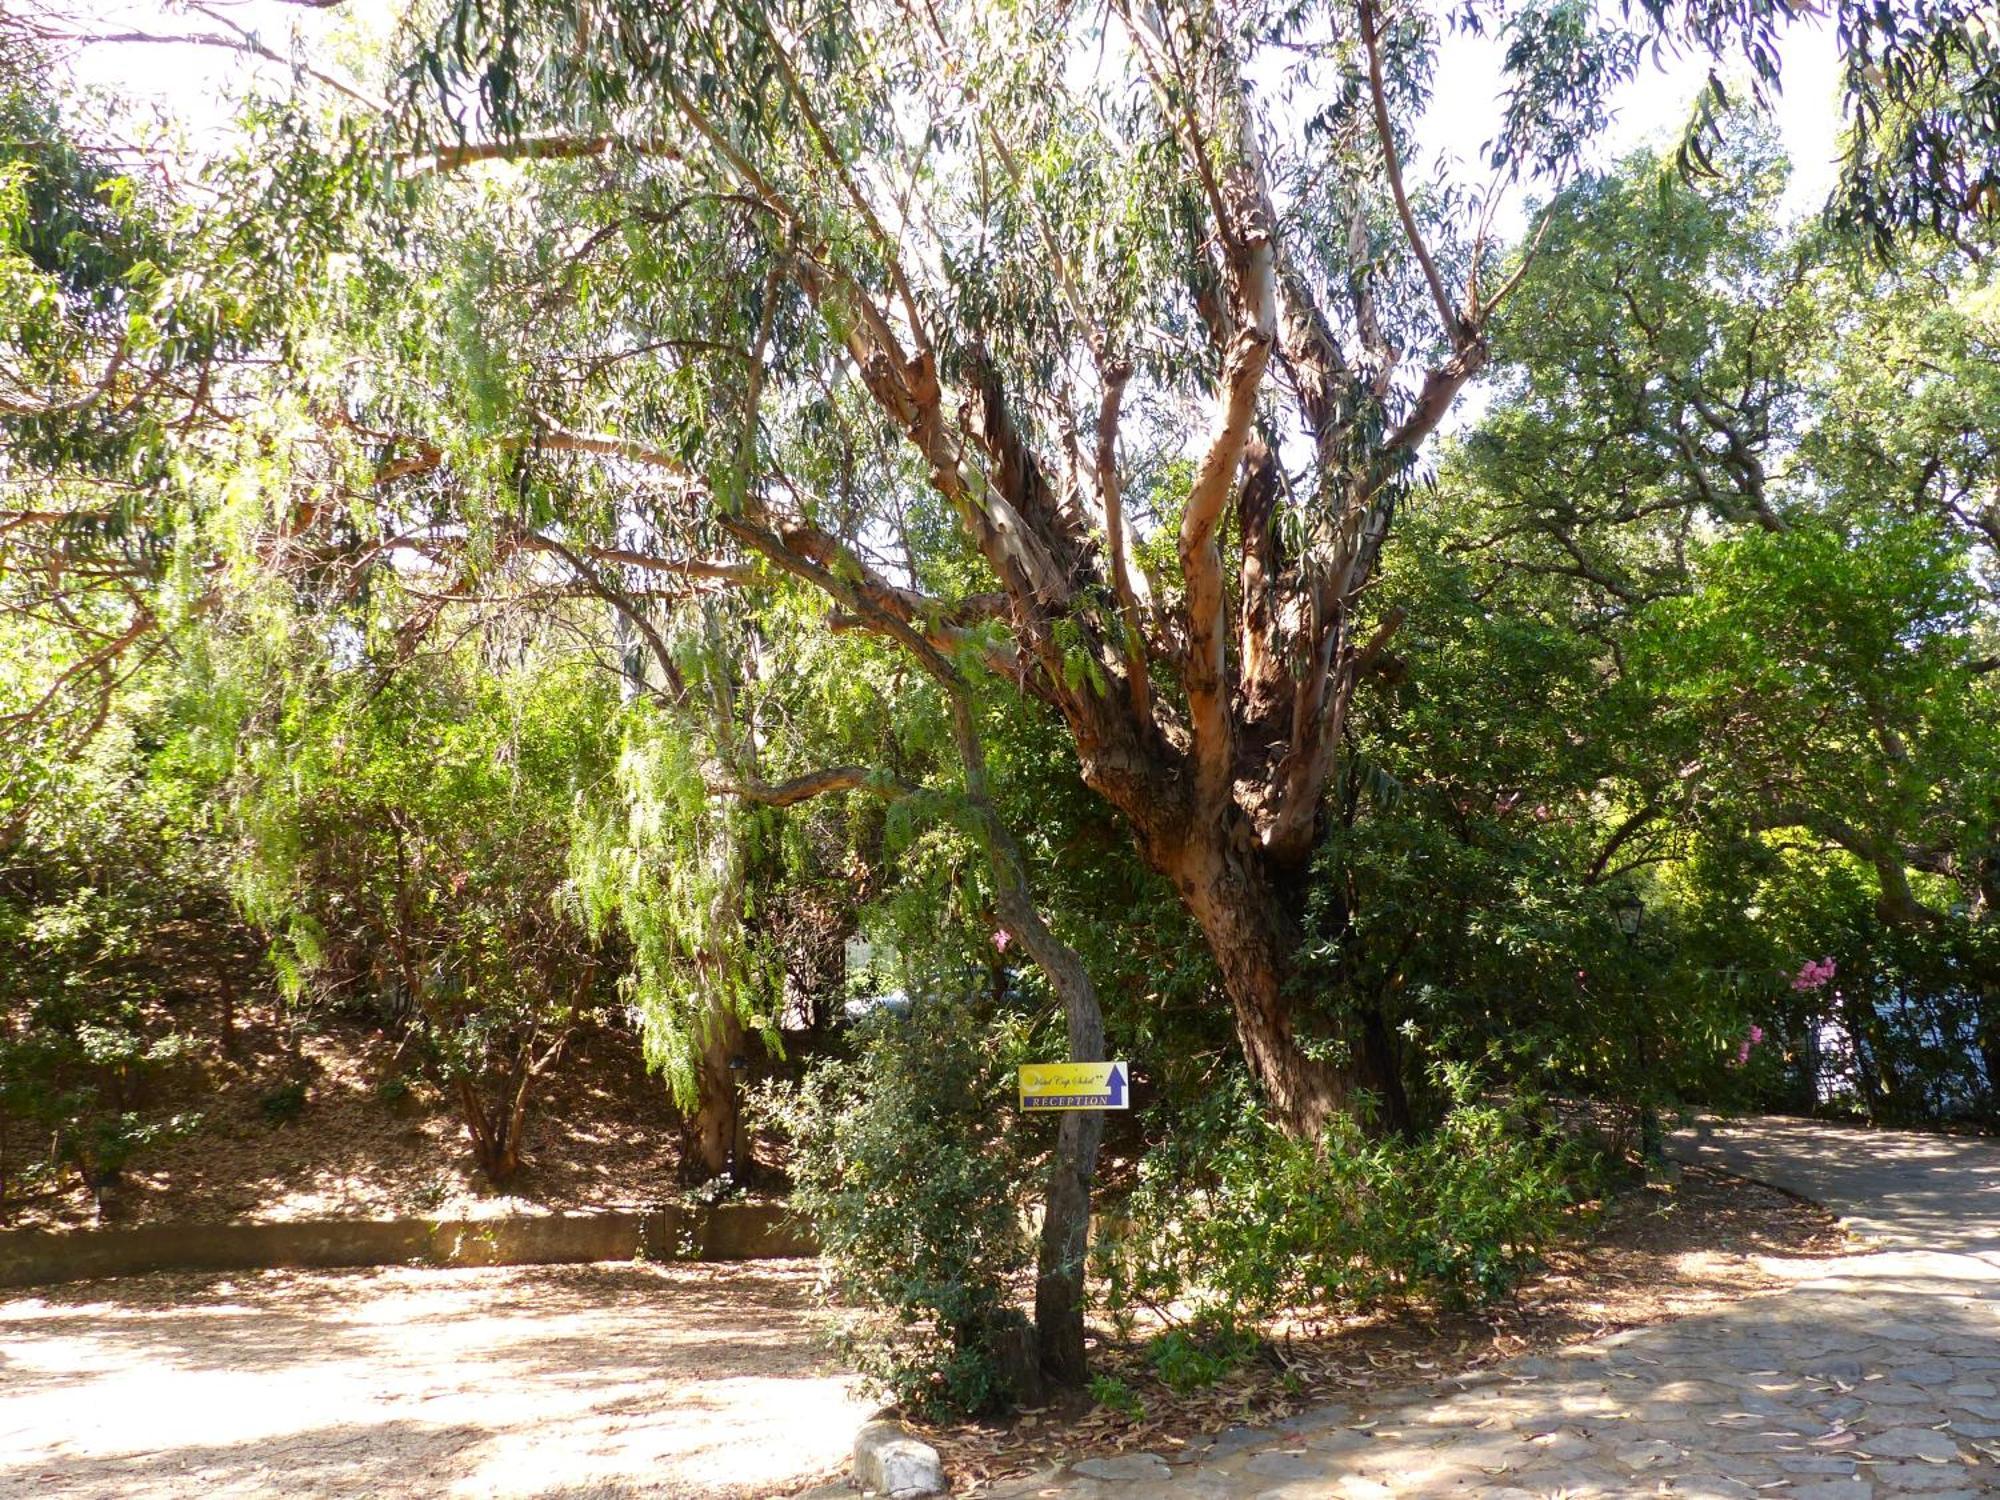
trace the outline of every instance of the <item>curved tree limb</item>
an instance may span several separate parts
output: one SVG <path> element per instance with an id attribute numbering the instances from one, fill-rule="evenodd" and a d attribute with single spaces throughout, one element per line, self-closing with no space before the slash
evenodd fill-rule
<path id="1" fill-rule="evenodd" d="M 876 769 L 859 766 L 838 766 L 803 774 L 777 783 L 745 778 L 708 782 L 708 789 L 712 794 L 732 796 L 760 805 L 785 808 L 820 796 L 854 790 L 863 790 L 885 797 L 909 795 L 917 789 Z"/>
<path id="2" fill-rule="evenodd" d="M 1383 153 L 1385 172 L 1402 228 L 1426 281 L 1446 333 L 1456 347 L 1464 338 L 1466 329 L 1453 305 L 1435 262 L 1417 224 L 1406 192 L 1387 99 L 1380 49 L 1384 24 L 1374 0 L 1358 0 L 1358 20 L 1367 60 L 1367 70 L 1375 130 Z"/>
<path id="3" fill-rule="evenodd" d="M 1197 805 L 1203 817 L 1219 816 L 1229 788 L 1234 746 L 1227 676 L 1225 612 L 1227 603 L 1218 537 L 1221 519 L 1249 438 L 1259 390 L 1273 344 L 1269 329 L 1243 329 L 1232 346 L 1218 399 L 1217 424 L 1188 495 L 1179 538 L 1179 553 L 1185 584 L 1185 606 L 1188 638 L 1183 675 L 1194 742 Z"/>

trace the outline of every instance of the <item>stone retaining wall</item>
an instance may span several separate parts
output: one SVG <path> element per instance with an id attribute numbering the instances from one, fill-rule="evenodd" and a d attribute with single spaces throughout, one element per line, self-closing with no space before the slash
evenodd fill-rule
<path id="1" fill-rule="evenodd" d="M 61 1232 L 22 1230 L 0 1232 L 0 1288 L 159 1271 L 211 1271 L 392 1265 L 481 1266 L 569 1263 L 618 1260 L 741 1260 L 816 1254 L 810 1235 L 776 1204 L 726 1204 L 714 1207 L 476 1220 L 328 1220 L 264 1223 L 167 1224 Z"/>

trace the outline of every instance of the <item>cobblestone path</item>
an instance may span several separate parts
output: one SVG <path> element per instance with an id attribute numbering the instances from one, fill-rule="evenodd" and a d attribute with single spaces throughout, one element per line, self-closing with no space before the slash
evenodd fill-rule
<path id="1" fill-rule="evenodd" d="M 1676 1155 L 1718 1164 L 1820 1201 L 1847 1220 L 1858 1252 L 1833 1259 L 1763 1262 L 1791 1284 L 1708 1313 L 1613 1336 L 1361 1404 L 1318 1408 L 1272 1430 L 1231 1429 L 1174 1456 L 1139 1454 L 1085 1461 L 996 1489 L 999 1500 L 1134 1500 L 1157 1495 L 1203 1500 L 1295 1500 L 1479 1496 L 1494 1500 L 1651 1495 L 1847 1500 L 1903 1496 L 2000 1498 L 2000 1143 L 1843 1129 L 1805 1121 L 1756 1120 L 1720 1125 L 1675 1138 Z"/>

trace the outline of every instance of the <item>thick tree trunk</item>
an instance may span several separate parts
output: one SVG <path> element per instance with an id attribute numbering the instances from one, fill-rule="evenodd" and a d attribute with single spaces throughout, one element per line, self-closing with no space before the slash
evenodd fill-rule
<path id="1" fill-rule="evenodd" d="M 692 1182 L 705 1182 L 728 1174 L 741 1183 L 748 1171 L 741 1134 L 737 1079 L 732 1063 L 743 1056 L 748 1035 L 739 1017 L 725 1007 L 718 1007 L 710 1014 L 699 1066 L 697 1106 L 685 1125 L 684 1173 Z"/>
<path id="2" fill-rule="evenodd" d="M 1353 1018 L 1345 1064 L 1311 1056 L 1300 1046 L 1294 1028 L 1293 968 L 1299 943 L 1298 929 L 1279 892 L 1250 856 L 1219 841 L 1184 845 L 1163 863 L 1216 960 L 1232 1010 L 1240 1047 L 1282 1127 L 1295 1136 L 1317 1136 L 1335 1113 L 1356 1108 L 1363 1093 L 1374 1101 L 1377 1126 L 1407 1134 L 1413 1122 L 1389 1028 L 1379 1009 L 1369 1008 Z"/>

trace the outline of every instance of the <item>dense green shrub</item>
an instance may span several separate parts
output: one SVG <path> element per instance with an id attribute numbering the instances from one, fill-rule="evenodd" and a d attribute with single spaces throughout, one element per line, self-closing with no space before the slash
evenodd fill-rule
<path id="1" fill-rule="evenodd" d="M 1195 1318 L 1191 1323 L 1171 1329 L 1152 1341 L 1147 1350 L 1147 1358 L 1160 1382 L 1170 1390 L 1183 1395 L 1214 1384 L 1255 1354 L 1263 1343 L 1257 1336 L 1241 1327 L 1232 1312 L 1221 1310 Z"/>
<path id="2" fill-rule="evenodd" d="M 602 776 L 610 754 L 610 696 L 600 681 L 581 670 L 500 672 L 466 652 L 379 684 L 337 681 L 314 698 L 299 688 L 265 706 L 242 727 L 235 799 L 244 842 L 235 873 L 243 907 L 274 935 L 270 954 L 283 990 L 302 1012 L 354 1007 L 356 995 L 372 995 L 409 1032 L 417 1065 L 457 1110 L 481 1170 L 498 1184 L 525 1165 L 530 1106 L 575 1031 L 603 1019 L 611 1002 L 610 951 L 581 918 L 567 876 L 579 788 Z M 279 1094 L 263 1105 L 273 1124 L 296 1117 L 306 1100 Z"/>
<path id="3" fill-rule="evenodd" d="M 167 777 L 148 778 L 147 753 L 122 723 L 102 735 L 91 753 L 48 771 L 47 798 L 30 803 L 14 844 L 0 843 L 0 1212 L 18 1195 L 56 1186 L 71 1170 L 105 1209 L 123 1172 L 146 1148 L 193 1130 L 201 1116 L 165 1104 L 167 1077 L 190 1066 L 198 1044 L 180 1007 L 203 987 L 205 962 L 225 935 L 212 849 L 177 807 Z"/>
<path id="4" fill-rule="evenodd" d="M 985 1021 L 958 1003 L 930 1002 L 903 1018 L 880 1012 L 858 1028 L 856 1056 L 817 1063 L 796 1086 L 767 1091 L 760 1103 L 795 1146 L 793 1205 L 813 1226 L 823 1252 L 832 1298 L 862 1313 L 842 1338 L 848 1356 L 912 1412 L 931 1416 L 1002 1411 L 1013 1399 L 1027 1325 L 1017 1301 L 1034 1259 L 1024 1208 L 1030 1190 L 1030 1156 L 1014 1120 L 1014 1069 L 1024 1053 L 1024 1032 L 1013 1020 Z"/>
<path id="5" fill-rule="evenodd" d="M 25 938 L 36 960 L 14 970 L 0 989 L 7 1009 L 0 1016 L 0 1115 L 25 1121 L 48 1147 L 46 1158 L 19 1167 L 0 1160 L 0 1172 L 17 1172 L 26 1187 L 70 1166 L 98 1199 L 142 1149 L 192 1129 L 200 1117 L 192 1112 L 163 1113 L 154 1108 L 153 1083 L 192 1050 L 193 1038 L 150 1014 L 140 998 L 111 983 L 91 989 L 98 965 L 123 957 L 116 905 L 87 893 L 16 924 L 0 909 L 0 951 L 21 952 L 13 938 Z"/>
<path id="6" fill-rule="evenodd" d="M 1368 1139 L 1351 1119 L 1337 1117 L 1317 1142 L 1289 1139 L 1259 1115 L 1244 1088 L 1218 1090 L 1210 1106 L 1147 1156 L 1128 1208 L 1129 1224 L 1100 1249 L 1113 1312 L 1139 1305 L 1192 1307 L 1198 1319 L 1260 1317 L 1293 1308 L 1350 1308 L 1394 1296 L 1414 1296 L 1453 1306 L 1493 1298 L 1509 1290 L 1559 1228 L 1572 1196 L 1572 1155 L 1560 1142 L 1532 1131 L 1518 1112 L 1476 1100 L 1465 1073 L 1445 1080 L 1453 1102 L 1435 1129 L 1416 1140 Z"/>

